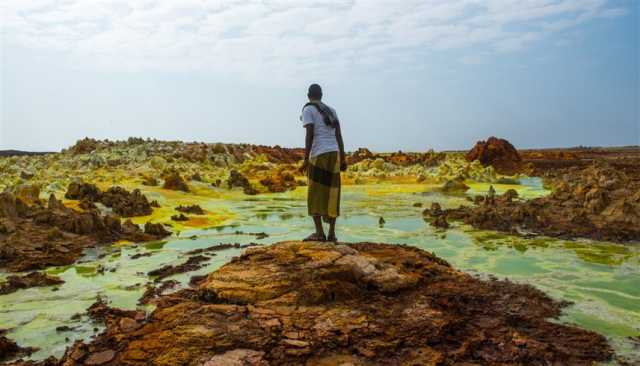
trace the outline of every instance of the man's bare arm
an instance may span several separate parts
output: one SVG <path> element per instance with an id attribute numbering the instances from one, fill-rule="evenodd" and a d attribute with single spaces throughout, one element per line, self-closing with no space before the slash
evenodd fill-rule
<path id="1" fill-rule="evenodd" d="M 301 167 L 301 171 L 306 171 L 308 164 L 312 145 L 314 136 L 314 128 L 313 124 L 309 124 L 304 126 L 306 130 L 305 143 L 305 150 L 303 166 Z"/>
<path id="2" fill-rule="evenodd" d="M 336 125 L 336 137 L 339 148 L 341 166 L 340 170 L 345 171 L 347 166 L 346 161 L 346 156 L 344 148 L 344 145 L 339 122 L 337 122 Z"/>
<path id="3" fill-rule="evenodd" d="M 313 124 L 309 124 L 305 126 L 306 131 L 305 146 L 305 160 L 308 160 L 310 155 L 312 145 L 314 136 L 314 128 Z"/>

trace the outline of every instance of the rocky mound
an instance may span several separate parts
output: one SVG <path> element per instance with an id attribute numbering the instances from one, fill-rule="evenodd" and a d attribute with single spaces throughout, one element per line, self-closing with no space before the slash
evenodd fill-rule
<path id="1" fill-rule="evenodd" d="M 193 214 L 200 215 L 204 215 L 205 213 L 203 209 L 198 205 L 193 204 L 195 205 L 186 206 L 180 205 L 175 208 L 175 210 L 180 212 Z"/>
<path id="2" fill-rule="evenodd" d="M 181 191 L 185 192 L 189 192 L 190 190 L 188 186 L 181 176 L 178 172 L 173 171 L 165 175 L 163 188 L 165 189 Z"/>
<path id="3" fill-rule="evenodd" d="M 474 147 L 466 154 L 466 160 L 470 162 L 478 160 L 485 166 L 492 165 L 499 174 L 512 175 L 518 173 L 522 168 L 522 159 L 513 145 L 506 140 L 494 137 L 490 137 L 487 141 L 478 141 Z"/>
<path id="4" fill-rule="evenodd" d="M 65 197 L 66 199 L 81 200 L 81 208 L 92 208 L 96 206 L 92 203 L 99 202 L 112 209 L 115 214 L 125 217 L 145 216 L 152 214 L 152 208 L 147 198 L 143 195 L 139 189 L 135 189 L 131 192 L 119 186 L 115 186 L 102 193 L 94 184 L 79 182 L 73 182 L 69 184 Z"/>
<path id="5" fill-rule="evenodd" d="M 80 154 L 86 154 L 91 152 L 97 149 L 101 142 L 92 138 L 85 137 L 85 138 L 77 141 L 76 144 L 69 148 L 70 152 L 75 155 Z"/>
<path id="6" fill-rule="evenodd" d="M 246 177 L 236 170 L 231 170 L 228 178 L 226 182 L 229 189 L 234 189 L 232 188 L 238 187 L 242 188 L 244 193 L 248 195 L 254 195 L 258 193 L 256 189 L 254 188 Z"/>
<path id="7" fill-rule="evenodd" d="M 110 188 L 101 195 L 101 202 L 106 206 L 112 208 L 113 212 L 123 217 L 145 216 L 152 214 L 152 208 L 147 198 L 143 195 L 139 189 L 135 189 L 131 192 L 121 187 L 116 186 Z"/>
<path id="8" fill-rule="evenodd" d="M 294 175 L 289 172 L 278 170 L 273 174 L 260 180 L 260 184 L 262 184 L 268 191 L 272 193 L 283 192 L 294 189 L 298 186 L 298 182 L 296 182 Z"/>
<path id="9" fill-rule="evenodd" d="M 364 243 L 345 245 L 318 243 L 286 242 L 267 247 L 252 248 L 199 283 L 198 287 L 159 297 L 154 313 L 145 319 L 134 314 L 108 312 L 107 329 L 88 344 L 77 342 L 66 353 L 60 363 L 66 365 L 333 365 L 548 365 L 585 365 L 610 359 L 613 353 L 603 337 L 588 331 L 551 322 L 546 318 L 558 317 L 561 305 L 530 286 L 495 280 L 484 281 L 455 270 L 446 262 L 427 252 L 407 246 Z"/>
<path id="10" fill-rule="evenodd" d="M 50 266 L 71 264 L 81 256 L 83 249 L 94 245 L 110 243 L 122 239 L 139 242 L 159 239 L 169 234 L 165 231 L 155 230 L 151 227 L 143 233 L 140 228 L 128 221 L 121 225 L 120 217 L 112 214 L 102 215 L 96 208 L 80 212 L 66 207 L 51 194 L 46 206 L 39 204 L 29 205 L 9 193 L 0 193 L 0 267 L 13 271 L 20 271 L 45 268 Z"/>
<path id="11" fill-rule="evenodd" d="M 526 232 L 533 232 L 549 236 L 565 238 L 574 238 L 579 237 L 618 242 L 640 241 L 640 184 L 606 163 L 601 162 L 593 164 L 586 169 L 572 168 L 561 174 L 552 195 L 527 201 L 514 200 L 517 196 L 514 190 L 507 191 L 503 196 L 495 197 L 491 194 L 477 200 L 478 207 L 464 207 L 444 212 L 447 218 L 462 220 L 466 223 L 482 229 L 498 230 L 515 233 Z"/>

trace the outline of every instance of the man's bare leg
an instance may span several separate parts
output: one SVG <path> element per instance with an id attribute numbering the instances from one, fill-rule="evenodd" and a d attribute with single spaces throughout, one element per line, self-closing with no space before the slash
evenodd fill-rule
<path id="1" fill-rule="evenodd" d="M 312 215 L 315 226 L 316 231 L 316 235 L 321 238 L 324 238 L 325 236 L 321 218 L 321 216 L 313 216 Z"/>
<path id="2" fill-rule="evenodd" d="M 336 219 L 335 217 L 331 217 L 327 220 L 329 223 L 329 230 L 327 238 L 331 241 L 331 240 L 335 240 L 336 237 L 335 232 Z"/>

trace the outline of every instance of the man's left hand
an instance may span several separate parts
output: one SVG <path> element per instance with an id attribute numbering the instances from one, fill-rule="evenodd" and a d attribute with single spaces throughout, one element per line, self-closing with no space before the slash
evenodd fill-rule
<path id="1" fill-rule="evenodd" d="M 340 166 L 340 171 L 344 172 L 345 171 L 347 170 L 347 165 L 346 161 L 342 160 L 344 161 L 341 161 Z"/>

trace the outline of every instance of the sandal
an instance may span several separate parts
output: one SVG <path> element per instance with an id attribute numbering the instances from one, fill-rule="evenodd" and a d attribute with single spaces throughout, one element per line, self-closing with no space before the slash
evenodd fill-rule
<path id="1" fill-rule="evenodd" d="M 316 233 L 312 233 L 312 234 L 302 240 L 303 241 L 318 241 L 322 242 L 326 241 L 326 239 L 325 235 L 323 235 L 321 236 Z"/>

